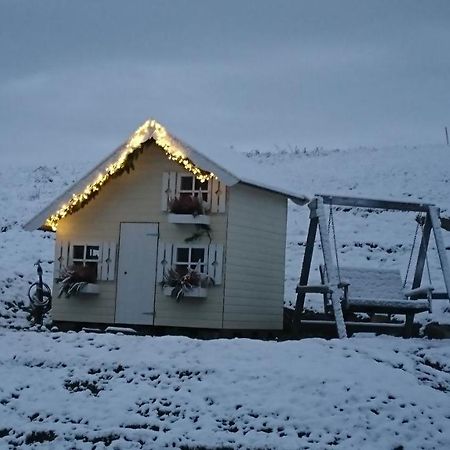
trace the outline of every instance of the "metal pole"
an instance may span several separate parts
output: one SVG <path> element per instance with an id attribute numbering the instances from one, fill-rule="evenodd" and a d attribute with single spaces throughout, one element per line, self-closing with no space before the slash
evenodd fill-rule
<path id="1" fill-rule="evenodd" d="M 448 146 L 449 144 L 450 146 L 449 141 L 448 129 L 446 125 L 445 127 L 446 143 Z"/>

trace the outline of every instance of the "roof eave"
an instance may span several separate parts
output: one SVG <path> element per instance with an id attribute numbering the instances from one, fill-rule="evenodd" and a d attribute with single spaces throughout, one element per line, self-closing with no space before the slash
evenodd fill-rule
<path id="1" fill-rule="evenodd" d="M 171 134 L 167 133 L 169 140 L 173 141 L 174 147 L 181 147 L 183 153 L 197 166 L 201 168 L 205 171 L 213 174 L 222 182 L 228 186 L 232 186 L 240 182 L 283 195 L 289 198 L 299 205 L 305 205 L 309 200 L 307 197 L 282 189 L 277 188 L 260 183 L 249 182 L 244 179 L 234 175 L 209 158 L 181 141 Z M 85 190 L 86 186 L 94 182 L 97 176 L 98 172 L 102 173 L 105 168 L 115 161 L 127 144 L 125 143 L 120 146 L 98 164 L 82 178 L 52 202 L 23 226 L 25 230 L 30 231 L 41 229 L 52 231 L 45 224 L 47 219 L 59 209 L 64 204 L 70 201 L 74 194 Z M 158 146 L 159 145 L 155 135 L 156 128 L 152 125 L 142 142 L 141 146 L 152 139 Z"/>
<path id="2" fill-rule="evenodd" d="M 23 229 L 27 231 L 33 231 L 38 229 L 42 229 L 48 231 L 53 231 L 45 226 L 46 219 L 51 216 L 54 212 L 58 210 L 61 205 L 69 201 L 74 193 L 84 190 L 87 185 L 95 180 L 97 173 L 102 170 L 111 163 L 115 161 L 122 151 L 126 143 L 123 143 L 93 168 L 82 178 L 70 187 L 24 225 Z M 206 171 L 214 173 L 222 182 L 229 186 L 231 186 L 239 182 L 239 179 L 190 147 L 182 144 L 180 141 L 172 136 L 174 140 L 178 141 L 185 149 L 186 156 L 194 162 L 198 166 Z M 156 143 L 151 135 L 146 142 L 152 141 Z"/>
<path id="3" fill-rule="evenodd" d="M 310 198 L 290 191 L 269 186 L 268 185 L 258 184 L 249 181 L 241 180 L 240 179 L 240 183 L 246 185 L 258 188 L 263 190 L 281 195 L 286 197 L 291 200 L 295 203 L 301 206 L 305 205 L 310 202 Z"/>
<path id="4" fill-rule="evenodd" d="M 116 159 L 116 157 L 122 150 L 125 145 L 125 143 L 118 147 L 109 155 L 100 162 L 84 176 L 78 181 L 71 186 L 36 215 L 23 226 L 23 229 L 27 231 L 33 231 L 39 229 L 44 229 L 46 220 L 49 217 L 56 211 L 57 211 L 61 204 L 65 203 L 71 198 L 74 193 L 84 189 L 86 185 L 93 181 L 97 172 L 104 169 L 104 167 L 108 165 Z"/>

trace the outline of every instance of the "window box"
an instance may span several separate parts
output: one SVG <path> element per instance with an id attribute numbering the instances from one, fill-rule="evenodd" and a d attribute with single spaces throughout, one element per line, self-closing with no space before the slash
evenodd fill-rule
<path id="1" fill-rule="evenodd" d="M 198 287 L 194 287 L 190 289 L 185 291 L 184 294 L 183 298 L 206 298 L 207 296 L 207 288 Z M 163 288 L 163 292 L 165 296 L 171 297 L 174 287 L 167 286 Z"/>
<path id="2" fill-rule="evenodd" d="M 95 295 L 100 293 L 100 288 L 99 284 L 89 283 L 88 283 L 82 287 L 75 295 L 83 295 L 87 294 L 91 295 Z"/>
<path id="3" fill-rule="evenodd" d="M 186 214 L 182 214 L 168 213 L 168 222 L 175 224 L 197 224 L 210 225 L 210 216 L 202 214 L 198 215 Z"/>

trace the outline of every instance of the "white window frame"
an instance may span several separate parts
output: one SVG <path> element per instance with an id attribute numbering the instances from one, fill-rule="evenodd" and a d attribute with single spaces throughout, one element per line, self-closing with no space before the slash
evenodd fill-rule
<path id="1" fill-rule="evenodd" d="M 158 259 L 157 280 L 160 282 L 164 281 L 165 275 L 170 268 L 176 269 L 177 249 L 182 248 L 200 248 L 204 250 L 204 270 L 201 274 L 205 275 L 214 280 L 215 286 L 222 284 L 223 280 L 224 251 L 224 247 L 222 243 L 210 242 L 212 243 L 206 245 L 204 244 L 192 245 L 185 243 L 176 243 L 159 241 L 158 248 Z M 190 257 L 190 264 L 194 265 L 197 262 L 192 262 L 192 257 Z M 188 264 L 184 261 L 179 263 L 186 265 Z"/>
<path id="2" fill-rule="evenodd" d="M 173 265 L 176 269 L 179 266 L 185 266 L 188 268 L 194 269 L 198 261 L 192 261 L 192 249 L 199 249 L 203 250 L 203 261 L 199 264 L 200 269 L 200 273 L 207 275 L 208 273 L 208 247 L 204 245 L 174 245 L 174 258 Z M 188 254 L 188 261 L 178 261 L 178 249 L 188 249 L 189 253 Z"/>
<path id="3" fill-rule="evenodd" d="M 101 278 L 102 251 L 102 243 L 88 243 L 76 242 L 74 243 L 70 243 L 70 265 L 73 265 L 77 263 L 82 263 L 83 266 L 85 266 L 89 263 L 96 263 L 96 279 L 98 282 Z M 91 259 L 87 258 L 87 251 L 88 247 L 98 247 L 97 259 Z M 75 247 L 83 247 L 83 258 L 75 258 L 74 254 L 75 252 Z"/>
<path id="4" fill-rule="evenodd" d="M 201 189 L 195 189 L 195 185 L 196 181 L 198 181 L 194 175 L 180 173 L 179 178 L 178 195 L 181 196 L 184 194 L 187 194 L 193 197 L 197 197 L 201 199 L 204 204 L 209 204 L 211 197 L 211 181 L 207 180 L 200 184 L 205 186 L 205 189 L 199 188 Z M 182 178 L 190 178 L 192 182 L 191 185 L 192 189 L 181 189 L 182 183 Z M 206 194 L 206 198 L 207 199 L 203 198 L 203 194 Z"/>

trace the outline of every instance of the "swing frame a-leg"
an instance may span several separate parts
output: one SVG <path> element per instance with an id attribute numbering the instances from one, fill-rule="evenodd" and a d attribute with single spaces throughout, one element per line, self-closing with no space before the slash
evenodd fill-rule
<path id="1" fill-rule="evenodd" d="M 322 197 L 317 197 L 309 203 L 310 213 L 310 224 L 306 244 L 299 285 L 297 289 L 297 295 L 293 326 L 296 333 L 299 332 L 301 324 L 301 314 L 303 310 L 306 293 L 311 292 L 321 293 L 324 295 L 330 295 L 333 308 L 337 331 L 339 338 L 347 338 L 347 332 L 342 311 L 341 300 L 339 294 L 340 290 L 338 277 L 332 260 L 331 245 L 328 232 L 323 201 Z M 307 283 L 309 279 L 315 239 L 318 230 L 319 232 L 327 275 L 328 280 L 328 284 L 325 288 L 319 289 L 315 287 L 308 289 Z"/>

